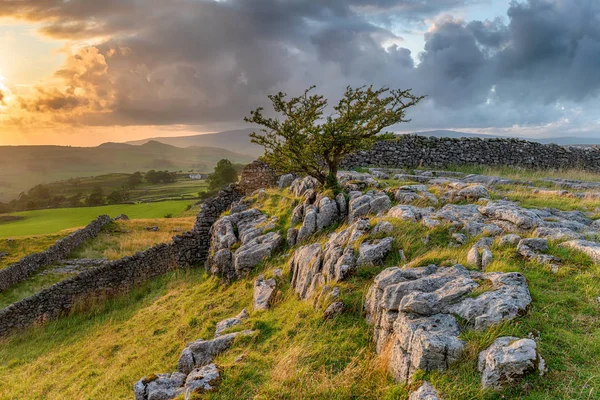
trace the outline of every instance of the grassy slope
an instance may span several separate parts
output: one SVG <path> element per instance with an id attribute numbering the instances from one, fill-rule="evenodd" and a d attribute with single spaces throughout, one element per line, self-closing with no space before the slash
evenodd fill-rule
<path id="1" fill-rule="evenodd" d="M 114 217 L 120 214 L 126 214 L 132 219 L 142 219 L 161 218 L 168 214 L 175 216 L 183 215 L 186 208 L 194 202 L 187 200 L 183 201 L 168 201 L 152 203 L 108 205 L 104 206 L 42 210 L 27 211 L 10 214 L 25 217 L 25 219 L 17 221 L 0 224 L 0 238 L 34 235 L 39 235 L 58 232 L 65 229 L 84 226 L 101 214 L 107 214 Z"/>
<path id="2" fill-rule="evenodd" d="M 371 327 L 367 325 L 361 312 L 364 295 L 374 276 L 382 268 L 362 268 L 351 281 L 341 284 L 342 298 L 348 306 L 346 313 L 332 321 L 322 321 L 321 310 L 314 310 L 310 302 L 299 302 L 288 286 L 287 257 L 285 253 L 270 260 L 250 277 L 227 286 L 197 270 L 175 272 L 160 278 L 124 296 L 12 337 L 0 345 L 0 398 L 13 399 L 45 398 L 102 399 L 132 398 L 132 383 L 142 376 L 174 370 L 180 352 L 190 340 L 213 337 L 215 322 L 234 315 L 251 304 L 253 278 L 261 272 L 281 266 L 286 273 L 280 283 L 281 292 L 272 310 L 260 313 L 254 312 L 242 328 L 258 329 L 256 337 L 241 340 L 216 360 L 225 370 L 219 391 L 210 395 L 210 399 L 252 398 L 263 399 L 273 398 L 406 399 L 407 387 L 391 382 L 371 341 Z M 417 376 L 431 380 L 447 400 L 470 399 L 598 399 L 600 388 L 600 365 L 596 362 L 600 351 L 600 313 L 597 302 L 600 268 L 583 255 L 552 246 L 551 252 L 565 260 L 558 274 L 552 274 L 547 267 L 527 262 L 516 256 L 513 249 L 493 247 L 495 260 L 487 269 L 491 271 L 521 271 L 529 281 L 533 302 L 527 315 L 483 332 L 466 332 L 461 336 L 469 343 L 464 359 L 448 371 Z M 499 336 L 509 334 L 525 337 L 530 331 L 539 336 L 540 349 L 551 371 L 544 377 L 530 376 L 513 390 L 498 394 L 481 391 L 476 366 L 477 354 Z M 431 230 L 416 224 L 392 221 L 395 226 L 396 249 L 405 249 L 411 266 L 420 266 L 431 262 L 448 264 L 464 262 L 471 242 L 458 248 L 447 247 L 449 231 L 443 227 Z M 291 210 L 288 195 L 278 195 L 278 201 L 271 196 L 259 205 L 263 208 L 286 216 Z M 385 265 L 397 265 L 399 261 L 393 254 Z M 428 234 L 432 238 L 426 246 L 420 239 Z M 242 353 L 245 357 L 238 364 L 233 361 Z M 316 240 L 326 240 L 323 233 Z"/>
<path id="3" fill-rule="evenodd" d="M 154 142 L 141 146 L 120 145 L 116 146 L 102 146 L 86 148 L 50 146 L 0 146 L 0 201 L 7 201 L 13 199 L 21 192 L 27 190 L 37 184 L 46 183 L 78 177 L 93 176 L 110 173 L 145 171 L 152 169 L 167 169 L 173 171 L 181 170 L 188 171 L 192 169 L 202 172 L 210 172 L 220 159 L 226 158 L 235 163 L 246 163 L 251 161 L 252 157 L 213 147 L 201 147 L 179 148 Z"/>

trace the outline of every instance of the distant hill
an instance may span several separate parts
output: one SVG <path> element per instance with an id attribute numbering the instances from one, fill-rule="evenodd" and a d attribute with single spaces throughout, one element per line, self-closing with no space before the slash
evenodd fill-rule
<path id="1" fill-rule="evenodd" d="M 215 147 L 194 147 L 182 148 L 154 141 L 149 141 L 143 145 L 137 146 L 121 143 L 106 143 L 96 147 L 38 146 L 0 146 L 0 201 L 7 201 L 13 199 L 20 193 L 40 183 L 46 183 L 78 177 L 94 176 L 108 173 L 144 171 L 151 169 L 210 172 L 220 159 L 226 158 L 235 163 L 249 163 L 254 157 Z"/>
<path id="2" fill-rule="evenodd" d="M 249 134 L 256 129 L 245 129 L 226 131 L 216 133 L 192 135 L 193 136 L 165 137 L 158 137 L 126 142 L 127 144 L 136 145 L 141 145 L 151 141 L 155 141 L 183 148 L 193 146 L 206 146 L 224 148 L 239 153 L 249 155 L 255 158 L 262 155 L 263 151 L 262 147 L 250 142 Z"/>

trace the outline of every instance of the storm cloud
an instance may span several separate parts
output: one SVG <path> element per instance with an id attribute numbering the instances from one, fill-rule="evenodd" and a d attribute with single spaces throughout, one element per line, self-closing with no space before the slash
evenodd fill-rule
<path id="1" fill-rule="evenodd" d="M 507 128 L 515 125 L 561 127 L 568 121 L 588 126 L 594 122 L 581 115 L 597 106 L 600 88 L 600 5 L 597 0 L 533 0 L 512 2 L 505 15 L 482 21 L 465 21 L 451 15 L 477 1 L 457 0 L 418 1 L 414 0 L 295 0 L 219 1 L 193 0 L 70 0 L 28 0 L 0 2 L 0 16 L 39 23 L 41 34 L 78 43 L 82 40 L 93 40 L 97 44 L 74 51 L 54 77 L 65 82 L 61 88 L 38 87 L 30 96 L 20 98 L 20 106 L 29 113 L 55 113 L 62 122 L 95 125 L 159 125 L 182 124 L 206 126 L 213 124 L 238 126 L 249 110 L 265 104 L 266 94 L 281 90 L 294 94 L 314 83 L 323 94 L 336 98 L 346 85 L 374 84 L 413 89 L 415 93 L 429 96 L 411 115 L 414 129 L 449 128 Z M 406 47 L 402 31 L 424 29 L 424 49 L 417 55 Z"/>

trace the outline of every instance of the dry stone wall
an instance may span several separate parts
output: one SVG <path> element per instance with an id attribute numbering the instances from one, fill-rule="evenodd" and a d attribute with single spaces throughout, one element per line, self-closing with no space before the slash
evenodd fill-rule
<path id="1" fill-rule="evenodd" d="M 257 189 L 270 187 L 277 185 L 277 174 L 268 164 L 262 161 L 257 160 L 245 166 L 242 172 L 240 178 L 239 186 L 240 190 L 244 195 L 248 195 L 252 193 Z"/>
<path id="2" fill-rule="evenodd" d="M 487 139 L 473 138 L 441 138 L 412 135 L 404 135 L 394 140 L 389 141 L 385 140 L 379 141 L 369 151 L 361 151 L 347 157 L 343 162 L 343 167 L 347 169 L 358 167 L 380 166 L 415 167 L 423 166 L 434 167 L 445 167 L 453 165 L 503 165 L 542 169 L 578 168 L 583 170 L 600 171 L 600 148 L 590 148 L 566 147 L 553 144 L 544 144 L 516 139 L 494 138 Z"/>
<path id="3" fill-rule="evenodd" d="M 178 268 L 184 268 L 203 263 L 207 256 L 210 243 L 210 228 L 220 215 L 243 196 L 234 185 L 222 190 L 213 198 L 206 200 L 202 206 L 193 230 L 174 237 L 170 244 L 160 244 L 142 252 L 106 264 L 98 268 L 87 270 L 73 277 L 60 282 L 34 295 L 0 310 L 0 337 L 18 329 L 22 329 L 34 324 L 53 319 L 67 312 L 77 303 L 95 298 L 108 296 L 123 292 L 147 280 Z M 102 216 L 92 223 L 94 228 L 89 230 L 94 232 L 102 222 L 111 220 L 108 216 Z M 51 254 L 62 259 L 68 255 L 53 249 Z M 61 244 L 59 248 L 63 249 L 65 245 Z"/>
<path id="4" fill-rule="evenodd" d="M 45 251 L 28 255 L 16 263 L 4 269 L 0 270 L 0 291 L 5 290 L 13 285 L 23 281 L 43 267 L 66 258 L 73 250 L 88 240 L 97 236 L 102 228 L 112 221 L 108 215 L 101 215 L 85 227 L 76 231 L 65 237 L 59 240 Z"/>

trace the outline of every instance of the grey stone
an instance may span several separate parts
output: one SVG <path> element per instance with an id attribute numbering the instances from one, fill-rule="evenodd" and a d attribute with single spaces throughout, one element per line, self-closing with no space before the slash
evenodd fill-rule
<path id="1" fill-rule="evenodd" d="M 246 336 L 255 334 L 253 331 L 246 330 L 244 331 L 226 334 L 210 340 L 204 340 L 200 339 L 188 344 L 182 353 L 178 362 L 178 371 L 184 374 L 188 374 L 195 369 L 212 363 L 216 356 L 230 347 L 236 337 L 241 335 Z"/>
<path id="2" fill-rule="evenodd" d="M 303 195 L 307 190 L 316 188 L 318 186 L 318 182 L 314 177 L 306 176 L 308 177 L 298 178 L 292 181 L 289 189 L 291 193 L 298 197 Z"/>
<path id="3" fill-rule="evenodd" d="M 255 310 L 267 310 L 271 303 L 275 294 L 276 288 L 276 283 L 275 279 L 270 279 L 266 280 L 262 275 L 256 279 L 254 283 L 253 306 Z"/>
<path id="4" fill-rule="evenodd" d="M 481 381 L 484 388 L 490 388 L 496 390 L 501 390 L 504 386 L 516 383 L 527 374 L 537 370 L 543 374 L 544 363 L 542 358 L 537 352 L 536 342 L 531 339 L 520 339 L 516 337 L 500 337 L 487 349 L 479 353 L 478 368 L 481 374 Z"/>
<path id="5" fill-rule="evenodd" d="M 295 228 L 291 228 L 289 229 L 288 229 L 286 237 L 288 246 L 291 247 L 295 245 L 297 240 L 298 230 Z"/>
<path id="6" fill-rule="evenodd" d="M 187 375 L 179 372 L 174 372 L 171 374 L 158 374 L 149 378 L 143 378 L 134 385 L 134 394 L 135 400 L 169 400 L 181 395 L 184 391 L 183 386 Z"/>
<path id="7" fill-rule="evenodd" d="M 517 245 L 521 239 L 521 236 L 520 236 L 516 234 L 509 234 L 502 236 L 499 240 L 499 246 Z"/>
<path id="8" fill-rule="evenodd" d="M 340 301 L 335 301 L 337 302 L 332 303 L 328 306 L 324 312 L 324 316 L 323 314 L 324 319 L 329 319 L 333 318 L 338 315 L 339 315 L 343 312 L 345 307 L 344 303 Z"/>
<path id="9" fill-rule="evenodd" d="M 328 198 L 328 197 L 324 197 L 320 199 L 318 206 L 317 219 L 316 226 L 317 224 L 317 232 L 329 226 L 338 221 L 339 217 L 338 205 L 335 201 Z"/>
<path id="10" fill-rule="evenodd" d="M 376 224 L 372 231 L 373 234 L 382 233 L 384 233 L 389 234 L 393 232 L 394 228 L 392 224 L 390 222 L 386 221 L 381 221 Z"/>
<path id="11" fill-rule="evenodd" d="M 479 253 L 479 248 L 477 245 L 473 245 L 475 246 L 472 246 L 467 255 L 467 262 L 468 264 L 477 268 L 481 268 L 482 265 L 480 251 Z"/>
<path id="12" fill-rule="evenodd" d="M 216 326 L 215 332 L 215 336 L 220 336 L 224 331 L 233 326 L 241 324 L 243 320 L 248 319 L 249 315 L 245 307 L 237 316 L 220 321 Z"/>
<path id="13" fill-rule="evenodd" d="M 485 206 L 479 207 L 480 213 L 490 218 L 507 221 L 512 223 L 521 229 L 528 230 L 544 224 L 543 223 L 542 219 L 532 211 L 516 206 L 514 203 L 503 201 L 497 202 L 490 202 Z"/>
<path id="14" fill-rule="evenodd" d="M 408 383 L 417 370 L 431 371 L 438 370 L 444 370 L 459 359 L 464 349 L 465 343 L 457 337 L 461 332 L 454 316 L 443 314 L 424 317 L 402 312 L 393 324 L 394 334 L 390 360 L 390 371 L 397 381 Z"/>
<path id="15" fill-rule="evenodd" d="M 241 276 L 247 273 L 262 261 L 271 256 L 272 252 L 281 245 L 283 238 L 278 232 L 270 232 L 268 233 L 257 237 L 253 239 L 248 243 L 243 245 L 235 251 L 234 256 L 235 260 L 234 262 L 236 274 Z"/>
<path id="16" fill-rule="evenodd" d="M 277 186 L 281 189 L 291 186 L 291 185 L 295 178 L 293 174 L 286 174 L 280 176 L 277 181 Z"/>
<path id="17" fill-rule="evenodd" d="M 485 270 L 485 269 L 493 260 L 493 256 L 491 250 L 488 248 L 486 248 L 482 250 L 481 257 L 481 268 Z"/>
<path id="18" fill-rule="evenodd" d="M 583 240 L 573 240 L 566 242 L 562 243 L 561 246 L 571 248 L 582 252 L 587 255 L 596 263 L 600 263 L 600 244 L 591 241 Z"/>
<path id="19" fill-rule="evenodd" d="M 208 364 L 208 365 L 192 370 L 187 377 L 185 383 L 185 400 L 191 400 L 194 395 L 198 395 L 215 390 L 221 379 L 220 373 L 218 367 L 214 364 Z"/>
<path id="20" fill-rule="evenodd" d="M 310 236 L 314 234 L 317 230 L 317 212 L 315 206 L 307 206 L 304 211 L 305 213 L 303 222 L 301 227 L 298 232 L 297 239 L 297 244 L 303 241 Z"/>
<path id="21" fill-rule="evenodd" d="M 442 399 L 437 391 L 428 381 L 424 381 L 422 385 L 415 391 L 410 394 L 409 400 L 442 400 Z"/>
<path id="22" fill-rule="evenodd" d="M 426 267 L 401 269 L 397 267 L 386 269 L 379 274 L 368 291 L 365 303 L 366 318 L 374 327 L 374 338 L 378 352 L 391 347 L 389 368 L 398 381 L 408 382 L 416 369 L 428 371 L 446 368 L 461 355 L 464 345 L 458 338 L 460 331 L 454 315 L 461 316 L 469 329 L 485 329 L 500 322 L 513 319 L 527 308 L 531 299 L 525 278 L 520 273 L 491 273 L 471 272 L 460 265 L 442 268 L 431 265 Z M 487 280 L 491 289 L 475 297 L 468 296 L 472 290 L 480 285 L 480 280 Z"/>
<path id="23" fill-rule="evenodd" d="M 348 211 L 348 207 L 347 203 L 346 198 L 343 193 L 339 193 L 336 197 L 335 200 L 338 207 L 340 217 L 343 218 L 347 215 Z"/>
<path id="24" fill-rule="evenodd" d="M 392 237 L 387 237 L 389 238 L 380 239 L 364 242 L 360 245 L 359 250 L 359 256 L 357 261 L 358 265 L 369 265 L 378 264 L 382 262 L 383 260 L 389 253 L 391 251 L 394 240 Z"/>

